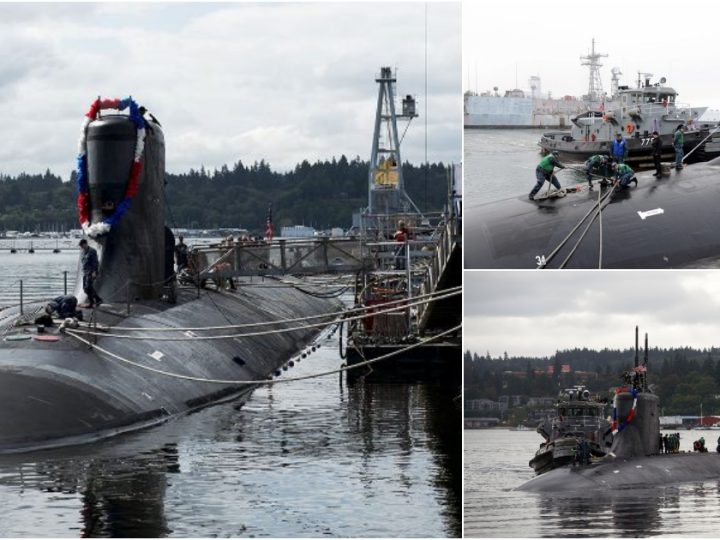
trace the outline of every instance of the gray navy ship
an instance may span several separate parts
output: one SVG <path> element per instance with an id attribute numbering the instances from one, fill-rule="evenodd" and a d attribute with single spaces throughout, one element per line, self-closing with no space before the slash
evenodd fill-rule
<path id="1" fill-rule="evenodd" d="M 292 329 L 302 324 L 281 321 L 329 315 L 313 321 L 330 321 L 341 307 L 338 301 L 317 298 L 292 286 L 258 288 L 238 286 L 238 291 L 226 291 L 219 287 L 176 287 L 173 270 L 174 236 L 165 225 L 164 196 L 165 147 L 162 128 L 156 123 L 148 121 L 138 191 L 124 217 L 105 234 L 89 239 L 99 254 L 99 273 L 95 288 L 104 302 L 93 310 L 85 310 L 85 322 L 76 328 L 36 327 L 33 318 L 43 305 L 26 305 L 24 314 L 17 309 L 2 312 L 0 331 L 0 454 L 85 443 L 153 425 L 212 403 L 235 398 L 246 399 L 258 381 L 281 374 L 301 351 L 307 351 L 321 330 L 317 328 Z M 122 202 L 136 150 L 137 128 L 125 114 L 111 114 L 87 123 L 87 163 L 91 220 L 97 224 Z M 75 291 L 81 303 L 84 299 L 80 274 Z"/>

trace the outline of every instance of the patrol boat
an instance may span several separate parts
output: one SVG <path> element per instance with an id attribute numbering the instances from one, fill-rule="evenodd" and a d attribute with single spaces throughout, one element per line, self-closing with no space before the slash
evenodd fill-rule
<path id="1" fill-rule="evenodd" d="M 558 467 L 569 464 L 576 460 L 583 440 L 587 445 L 588 451 L 592 456 L 601 457 L 606 454 L 612 441 L 611 423 L 605 419 L 605 404 L 591 398 L 590 392 L 585 386 L 576 386 L 563 391 L 556 406 L 557 414 L 553 419 L 547 418 L 538 426 L 537 431 L 545 440 L 529 463 L 538 475 Z"/>
<path id="2" fill-rule="evenodd" d="M 341 306 L 338 302 L 314 297 L 292 286 L 261 288 L 243 287 L 242 281 L 233 293 L 211 286 L 176 287 L 173 270 L 174 234 L 165 226 L 164 195 L 165 147 L 161 125 L 138 116 L 138 107 L 130 100 L 130 117 L 120 113 L 100 116 L 100 109 L 126 108 L 127 100 L 97 100 L 87 115 L 83 128 L 78 171 L 78 207 L 89 242 L 99 253 L 99 274 L 94 287 L 105 302 L 93 311 L 85 310 L 85 323 L 38 328 L 32 323 L 43 305 L 25 305 L 23 309 L 5 310 L 0 326 L 0 453 L 19 452 L 85 443 L 154 425 L 211 403 L 229 399 L 247 399 L 257 382 L 270 380 L 294 363 L 295 357 L 311 351 L 321 328 L 306 327 L 311 323 L 331 322 Z M 79 274 L 74 294 L 83 302 L 82 280 Z"/>
<path id="3" fill-rule="evenodd" d="M 639 74 L 647 77 L 643 81 L 639 77 L 637 88 L 618 85 L 619 71 L 613 70 L 613 94 L 610 100 L 601 102 L 598 107 L 571 118 L 571 131 L 554 131 L 543 133 L 539 143 L 543 153 L 557 151 L 561 159 L 580 161 L 596 154 L 610 155 L 617 134 L 621 134 L 627 145 L 627 156 L 624 160 L 632 166 L 645 166 L 652 163 L 652 132 L 658 131 L 662 145 L 662 160 L 674 161 L 673 135 L 679 126 L 685 126 L 684 150 L 688 155 L 687 163 L 706 161 L 720 155 L 720 135 L 715 137 L 715 123 L 703 123 L 700 119 L 708 107 L 692 107 L 676 102 L 677 93 L 672 87 L 666 86 L 666 78 L 661 78 L 659 83 L 651 83 L 650 74 Z"/>

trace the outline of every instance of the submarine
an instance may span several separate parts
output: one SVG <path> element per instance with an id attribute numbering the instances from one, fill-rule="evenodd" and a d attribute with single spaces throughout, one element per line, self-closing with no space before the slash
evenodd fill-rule
<path id="1" fill-rule="evenodd" d="M 148 427 L 211 404 L 231 399 L 246 400 L 257 384 L 280 374 L 324 332 L 322 327 L 295 329 L 303 323 L 282 322 L 310 317 L 331 324 L 342 307 L 339 301 L 320 298 L 294 287 L 289 277 L 271 287 L 245 287 L 240 279 L 236 291 L 226 291 L 219 287 L 178 287 L 173 268 L 174 236 L 165 223 L 165 147 L 163 131 L 158 122 L 145 120 L 132 100 L 101 100 L 97 98 L 84 120 L 78 163 L 78 211 L 89 242 L 98 252 L 99 272 L 94 286 L 103 302 L 93 310 L 84 310 L 84 322 L 77 327 L 35 326 L 33 316 L 43 309 L 43 303 L 5 310 L 0 325 L 0 453 L 15 453 L 87 443 Z M 74 292 L 81 303 L 86 299 L 82 289 L 82 276 L 79 270 Z M 260 330 L 267 334 L 247 336 Z M 129 115 L 120 111 L 129 107 Z"/>
<path id="2" fill-rule="evenodd" d="M 708 162 L 690 165 L 679 171 L 673 170 L 657 179 L 649 172 L 636 174 L 638 185 L 618 191 L 594 183 L 593 190 L 582 184 L 567 190 L 567 196 L 533 201 L 524 196 L 486 203 L 470 208 L 465 214 L 465 238 L 470 248 L 465 255 L 465 267 L 475 269 L 508 269 L 559 268 L 582 269 L 605 268 L 623 269 L 646 268 L 686 268 L 712 266 L 720 257 L 720 215 L 717 202 L 720 198 L 720 157 Z M 599 216 L 597 211 L 599 199 L 602 210 Z"/>
<path id="3" fill-rule="evenodd" d="M 685 452 L 666 454 L 660 454 L 659 399 L 647 383 L 647 333 L 645 339 L 645 356 L 643 364 L 639 364 L 637 350 L 637 330 L 636 326 L 636 351 L 634 368 L 624 376 L 624 385 L 617 387 L 613 402 L 613 426 L 615 433 L 609 452 L 601 459 L 588 465 L 570 466 L 555 469 L 540 475 L 521 485 L 515 490 L 543 493 L 565 493 L 610 490 L 640 489 L 660 485 L 720 479 L 720 453 L 696 452 Z"/>

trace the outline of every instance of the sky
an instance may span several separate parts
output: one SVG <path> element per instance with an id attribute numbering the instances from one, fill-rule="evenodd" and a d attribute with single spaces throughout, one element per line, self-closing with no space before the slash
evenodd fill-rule
<path id="1" fill-rule="evenodd" d="M 717 70 L 717 54 L 707 28 L 711 28 L 720 15 L 720 3 L 700 0 L 639 2 L 612 0 L 601 2 L 584 2 L 560 0 L 533 1 L 519 0 L 512 2 L 466 2 L 463 7 L 463 88 L 482 92 L 498 86 L 501 93 L 515 87 L 517 65 L 518 87 L 529 90 L 528 80 L 531 75 L 540 75 L 543 92 L 552 91 L 553 97 L 585 94 L 588 90 L 589 69 L 580 64 L 579 57 L 588 54 L 593 36 L 596 41 L 596 51 L 609 54 L 602 61 L 601 73 L 604 91 L 610 90 L 611 67 L 619 67 L 623 74 L 620 84 L 635 86 L 638 71 L 654 73 L 654 82 L 663 76 L 679 94 L 678 102 L 720 109 L 720 74 Z"/>
<path id="2" fill-rule="evenodd" d="M 670 347 L 689 346 L 701 348 L 720 345 L 720 274 L 717 270 L 703 271 L 565 271 L 465 272 L 464 293 L 464 348 L 485 355 L 488 350 L 494 358 L 506 352 L 510 355 L 550 356 L 558 350 L 580 347 L 595 349 L 610 348 L 629 348 L 634 346 L 634 327 L 639 324 L 641 336 L 648 332 L 650 347 Z"/>
<path id="3" fill-rule="evenodd" d="M 402 144 L 402 158 L 418 164 L 425 160 L 425 135 L 428 161 L 460 162 L 462 136 L 460 3 L 427 3 L 427 92 L 425 96 L 426 3 L 262 3 L 190 3 L 26 4 L 0 3 L 0 134 L 0 173 L 44 172 L 47 167 L 67 180 L 74 164 L 83 114 L 97 96 L 122 98 L 130 94 L 158 118 L 165 132 L 167 169 L 172 172 L 265 160 L 276 170 L 287 171 L 306 158 L 310 162 L 342 155 L 369 159 L 377 94 L 376 76 L 381 66 L 397 67 L 398 95 L 415 94 L 421 116 L 413 121 Z"/>

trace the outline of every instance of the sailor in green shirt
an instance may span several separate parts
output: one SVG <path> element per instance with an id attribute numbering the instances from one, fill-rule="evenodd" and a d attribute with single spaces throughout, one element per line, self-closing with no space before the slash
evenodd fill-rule
<path id="1" fill-rule="evenodd" d="M 534 197 L 542 187 L 546 181 L 550 182 L 557 190 L 561 190 L 561 186 L 553 172 L 555 167 L 562 169 L 566 168 L 557 160 L 558 152 L 554 151 L 542 158 L 536 169 L 536 176 L 537 182 L 529 195 L 529 200 L 534 200 Z"/>
<path id="2" fill-rule="evenodd" d="M 586 174 L 589 186 L 592 187 L 592 174 L 605 177 L 610 175 L 609 169 L 610 157 L 598 154 L 590 157 L 585 163 Z"/>
<path id="3" fill-rule="evenodd" d="M 679 170 L 683 168 L 683 164 L 682 163 L 684 155 L 684 127 L 685 126 L 681 125 L 676 128 L 673 138 L 673 144 L 675 152 L 675 161 L 676 169 Z"/>
<path id="4" fill-rule="evenodd" d="M 626 189 L 632 181 L 637 185 L 637 180 L 634 175 L 635 174 L 632 168 L 625 164 L 621 164 L 613 163 L 612 168 L 615 173 L 616 179 L 618 183 L 619 189 Z"/>

